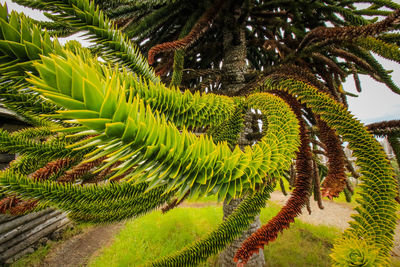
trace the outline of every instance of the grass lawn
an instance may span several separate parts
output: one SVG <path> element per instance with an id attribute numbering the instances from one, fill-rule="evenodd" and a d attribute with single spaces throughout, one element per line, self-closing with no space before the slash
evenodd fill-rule
<path id="1" fill-rule="evenodd" d="M 180 249 L 209 232 L 222 220 L 222 208 L 218 206 L 211 206 L 202 208 L 176 208 L 163 216 L 158 210 L 136 220 L 127 221 L 125 228 L 115 237 L 115 242 L 110 246 L 104 249 L 97 258 L 91 259 L 89 266 L 93 267 L 130 266 L 138 266 L 149 261 L 168 255 Z M 333 241 L 340 231 L 334 228 L 323 226 L 314 226 L 297 221 L 291 228 L 283 233 L 277 241 L 270 244 L 265 250 L 265 255 L 267 266 L 297 266 L 330 266 L 329 254 Z M 273 204 L 269 204 L 269 208 L 264 210 L 261 215 L 261 221 L 264 223 L 278 212 L 280 206 Z M 217 256 L 200 266 L 217 266 Z"/>
<path id="2" fill-rule="evenodd" d="M 49 243 L 45 245 L 38 248 L 34 253 L 24 256 L 18 260 L 16 262 L 12 263 L 10 267 L 17 267 L 34 266 L 38 266 L 40 263 L 46 256 L 50 250 L 50 249 L 53 245 L 53 242 L 49 242 Z"/>

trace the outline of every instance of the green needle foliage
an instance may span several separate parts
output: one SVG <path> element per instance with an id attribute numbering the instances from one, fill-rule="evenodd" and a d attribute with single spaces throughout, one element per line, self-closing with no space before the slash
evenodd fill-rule
<path id="1" fill-rule="evenodd" d="M 113 0 L 15 0 L 19 4 L 44 11 L 50 22 L 39 22 L 16 12 L 8 12 L 6 5 L 0 5 L 0 105 L 16 112 L 33 127 L 13 133 L 0 130 L 0 152 L 21 154 L 0 175 L 1 193 L 18 197 L 35 204 L 29 206 L 36 209 L 51 206 L 67 211 L 73 220 L 100 223 L 111 222 L 139 216 L 159 207 L 173 208 L 185 199 L 216 195 L 219 202 L 236 198 L 244 199 L 236 210 L 207 235 L 173 255 L 150 262 L 148 266 L 195 266 L 226 247 L 246 230 L 263 207 L 276 184 L 287 178 L 291 185 L 304 183 L 304 190 L 298 186 L 289 203 L 273 220 L 245 242 L 234 258 L 240 264 L 246 263 L 252 255 L 288 227 L 311 194 L 321 204 L 321 186 L 328 197 L 337 197 L 336 192 L 348 191 L 341 140 L 348 142 L 360 168 L 361 192 L 350 227 L 336 242 L 332 252 L 333 266 L 388 266 L 396 219 L 398 186 L 392 169 L 382 149 L 367 129 L 347 111 L 347 97 L 356 95 L 344 90 L 342 84 L 349 75 L 353 75 L 360 93 L 359 74 L 366 74 L 385 84 L 395 93 L 400 93 L 388 72 L 375 58 L 374 53 L 400 63 L 399 45 L 400 5 L 388 0 L 352 1 L 292 1 L 207 1 L 169 0 L 149 1 Z M 371 127 L 377 135 L 389 134 L 396 154 L 399 149 L 397 121 Z M 82 31 L 94 45 L 85 49 L 75 40 L 62 45 L 56 39 Z M 329 158 L 327 166 L 321 166 L 320 153 Z M 315 155 L 298 149 L 310 146 Z M 357 3 L 368 3 L 367 7 L 357 9 Z M 151 66 L 142 54 L 148 54 Z M 298 175 L 302 183 L 294 183 Z"/>
<path id="2" fill-rule="evenodd" d="M 267 80 L 267 88 L 284 90 L 297 97 L 323 119 L 343 136 L 344 140 L 349 142 L 349 146 L 357 159 L 357 163 L 361 168 L 362 179 L 364 183 L 360 186 L 362 198 L 356 200 L 360 204 L 355 208 L 359 214 L 353 216 L 354 222 L 351 222 L 351 226 L 337 242 L 332 256 L 338 266 L 355 266 L 359 265 L 372 266 L 389 265 L 388 258 L 393 241 L 394 228 L 396 224 L 396 215 L 397 205 L 395 201 L 397 185 L 394 172 L 391 168 L 382 148 L 358 121 L 353 118 L 345 108 L 311 86 L 291 79 L 280 81 Z M 351 247 L 352 243 L 358 243 L 358 247 Z"/>

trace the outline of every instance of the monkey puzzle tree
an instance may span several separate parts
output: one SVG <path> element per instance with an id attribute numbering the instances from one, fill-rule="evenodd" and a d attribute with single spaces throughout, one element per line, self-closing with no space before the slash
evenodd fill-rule
<path id="1" fill-rule="evenodd" d="M 0 91 L 3 105 L 25 117 L 34 127 L 14 133 L 0 132 L 0 151 L 21 153 L 0 176 L 4 196 L 1 208 L 17 212 L 50 205 L 68 211 L 70 217 L 78 221 L 107 222 L 138 216 L 163 205 L 165 212 L 185 199 L 214 194 L 227 204 L 240 203 L 211 233 L 173 255 L 151 262 L 150 266 L 192 266 L 222 250 L 242 234 L 256 218 L 276 184 L 287 178 L 294 187 L 291 198 L 273 219 L 246 239 L 230 258 L 242 265 L 292 223 L 312 195 L 321 204 L 321 196 L 335 197 L 348 187 L 346 167 L 351 170 L 342 150 L 341 142 L 346 140 L 356 156 L 363 183 L 351 226 L 335 243 L 332 256 L 334 266 L 385 266 L 389 264 L 396 218 L 397 180 L 382 149 L 367 129 L 347 111 L 346 93 L 341 84 L 351 74 L 361 92 L 358 74 L 366 74 L 387 85 L 395 94 L 400 92 L 388 73 L 376 60 L 372 53 L 400 62 L 400 34 L 395 32 L 400 23 L 399 5 L 387 0 L 353 1 L 236 1 L 161 1 L 16 0 L 20 4 L 45 11 L 52 22 L 39 22 L 14 12 L 8 13 L 6 6 L 0 7 Z M 95 46 L 88 49 L 73 41 L 63 46 L 51 36 L 65 36 L 82 30 Z M 317 156 L 321 152 L 328 157 L 328 165 L 324 167 Z M 367 8 L 357 9 L 355 3 L 368 3 Z M 140 54 L 148 54 L 148 63 Z"/>

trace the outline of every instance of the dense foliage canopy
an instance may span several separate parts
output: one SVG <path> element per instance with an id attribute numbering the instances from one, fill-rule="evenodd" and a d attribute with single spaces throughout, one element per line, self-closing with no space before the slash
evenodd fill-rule
<path id="1" fill-rule="evenodd" d="M 151 266 L 193 266 L 220 251 L 241 234 L 265 205 L 271 191 L 286 179 L 295 187 L 288 202 L 274 218 L 244 242 L 234 258 L 240 264 L 247 262 L 253 253 L 278 237 L 279 232 L 288 227 L 313 195 L 322 207 L 321 196 L 336 197 L 342 192 L 352 194 L 346 171 L 362 181 L 360 197 L 350 228 L 336 241 L 332 256 L 334 266 L 385 266 L 389 264 L 396 218 L 398 187 L 394 172 L 383 150 L 372 135 L 388 136 L 397 155 L 400 150 L 398 121 L 369 125 L 370 131 L 348 112 L 346 98 L 357 95 L 343 90 L 342 83 L 352 74 L 358 91 L 362 90 L 358 75 L 366 73 L 398 94 L 400 89 L 391 79 L 390 75 L 375 58 L 374 53 L 400 63 L 399 41 L 400 5 L 389 0 L 349 1 L 322 0 L 312 1 L 275 0 L 271 1 L 229 0 L 210 1 L 164 0 L 151 1 L 115 0 L 111 1 L 65 0 L 14 0 L 20 4 L 44 11 L 50 22 L 40 22 L 0 5 L 0 96 L 2 105 L 24 117 L 33 127 L 12 133 L 0 130 L 0 151 L 20 154 L 0 176 L 3 193 L 0 208 L 3 212 L 19 213 L 52 205 L 69 212 L 69 216 L 77 221 L 109 222 L 142 215 L 160 206 L 166 211 L 188 198 L 215 195 L 221 200 L 244 198 L 237 210 L 207 235 L 176 254 L 151 262 Z M 56 38 L 82 32 L 95 44 L 87 49 L 74 40 L 62 46 Z M 356 172 L 343 153 L 342 141 L 348 142 L 359 168 Z M 236 144 L 247 122 L 254 130 L 245 137 L 253 144 L 241 148 Z M 318 154 L 323 154 L 329 159 L 325 167 Z M 252 122 L 244 119 L 252 108 Z"/>

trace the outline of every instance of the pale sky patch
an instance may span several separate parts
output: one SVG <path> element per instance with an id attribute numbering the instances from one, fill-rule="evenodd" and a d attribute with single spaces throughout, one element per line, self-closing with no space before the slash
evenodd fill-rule
<path id="1" fill-rule="evenodd" d="M 393 92 L 384 84 L 376 81 L 367 75 L 360 75 L 362 91 L 361 93 L 356 93 L 355 84 L 351 74 L 343 85 L 345 91 L 358 94 L 358 97 L 348 97 L 349 108 L 353 114 L 363 122 L 368 123 L 385 120 L 400 119 L 400 95 Z M 393 82 L 400 87 L 400 64 L 394 62 L 378 56 L 378 61 L 388 70 L 394 70 L 391 74 Z"/>

